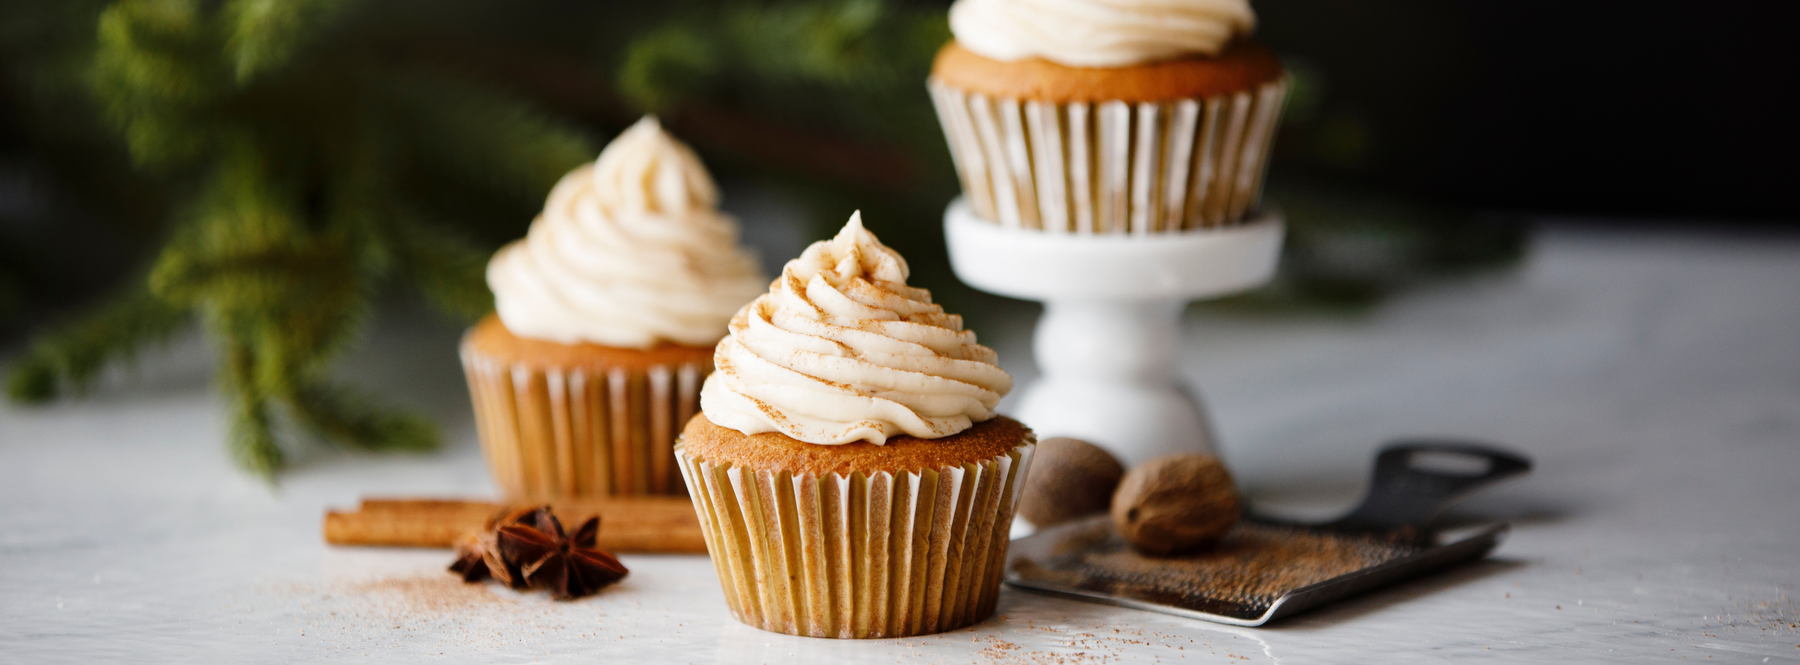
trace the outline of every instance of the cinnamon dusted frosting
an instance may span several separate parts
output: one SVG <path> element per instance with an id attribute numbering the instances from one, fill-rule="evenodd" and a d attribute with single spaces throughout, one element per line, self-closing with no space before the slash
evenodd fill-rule
<path id="1" fill-rule="evenodd" d="M 899 433 L 925 439 L 948 437 L 995 416 L 994 406 L 1011 387 L 1011 377 L 997 366 L 994 351 L 978 344 L 974 333 L 962 329 L 961 318 L 932 303 L 928 291 L 905 285 L 909 273 L 906 261 L 864 229 L 858 212 L 832 240 L 816 242 L 786 265 L 767 293 L 748 304 L 731 319 L 729 335 L 719 343 L 714 358 L 715 370 L 701 390 L 701 408 L 710 422 L 750 435 L 776 431 L 804 443 L 834 445 L 863 440 L 880 445 Z"/>
<path id="2" fill-rule="evenodd" d="M 588 342 L 614 347 L 644 349 L 665 342 L 706 347 L 720 339 L 733 313 L 762 290 L 767 281 L 752 253 L 738 245 L 737 223 L 717 209 L 717 189 L 701 162 L 689 148 L 663 131 L 654 117 L 646 117 L 614 140 L 595 161 L 569 172 L 551 191 L 545 207 L 524 238 L 501 249 L 488 264 L 487 280 L 495 295 L 497 313 L 506 328 L 518 336 L 570 344 Z"/>
<path id="3" fill-rule="evenodd" d="M 1035 57 L 1074 67 L 1120 67 L 1191 55 L 1217 55 L 1236 35 L 1248 35 L 1255 26 L 1255 16 L 1246 0 L 956 0 L 949 12 L 951 28 L 957 42 L 969 50 L 995 60 L 1014 61 Z"/>

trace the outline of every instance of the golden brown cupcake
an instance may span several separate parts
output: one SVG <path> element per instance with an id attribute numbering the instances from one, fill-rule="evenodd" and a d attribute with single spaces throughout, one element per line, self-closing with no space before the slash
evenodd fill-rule
<path id="1" fill-rule="evenodd" d="M 501 490 L 514 499 L 681 493 L 671 449 L 682 424 L 697 411 L 700 383 L 711 370 L 711 353 L 734 311 L 762 291 L 766 281 L 753 254 L 739 246 L 735 222 L 718 211 L 716 188 L 692 150 L 664 133 L 653 118 L 647 118 L 619 136 L 594 162 L 575 169 L 557 184 L 526 238 L 500 250 L 487 267 L 497 311 L 466 334 L 461 350 L 484 454 Z"/>
<path id="2" fill-rule="evenodd" d="M 993 612 L 1015 507 L 1036 440 L 1030 429 L 992 411 L 1012 382 L 959 319 L 931 302 L 929 293 L 906 285 L 907 264 L 853 219 L 834 239 L 813 244 L 759 297 L 735 316 L 713 359 L 718 369 L 702 388 L 702 412 L 688 423 L 676 452 L 731 611 L 741 622 L 767 630 L 806 636 L 848 638 L 894 637 L 942 632 L 979 621 Z"/>
<path id="3" fill-rule="evenodd" d="M 929 84 L 969 204 L 978 217 L 1009 227 L 1084 234 L 1176 232 L 1235 223 L 1254 213 L 1287 81 L 1278 58 L 1248 37 L 1255 20 L 1246 0 L 957 0 L 950 13 L 955 40 L 939 52 Z"/>

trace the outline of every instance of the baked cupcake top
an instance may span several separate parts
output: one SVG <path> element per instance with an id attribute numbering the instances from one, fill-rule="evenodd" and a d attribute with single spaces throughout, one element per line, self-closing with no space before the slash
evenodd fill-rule
<path id="1" fill-rule="evenodd" d="M 577 167 L 558 182 L 526 237 L 499 250 L 487 266 L 487 280 L 495 295 L 497 314 L 506 328 L 518 336 L 569 344 L 586 342 L 614 347 L 644 349 L 665 342 L 704 347 L 721 339 L 734 312 L 761 291 L 766 279 L 754 254 L 738 245 L 737 222 L 717 209 L 717 188 L 697 156 L 686 146 L 663 131 L 655 117 L 645 117 L 614 140 L 594 162 Z"/>
<path id="2" fill-rule="evenodd" d="M 957 434 L 937 439 L 921 439 L 902 434 L 893 435 L 883 444 L 856 441 L 839 445 L 815 445 L 801 442 L 776 432 L 747 435 L 714 424 L 707 417 L 695 417 L 688 422 L 681 435 L 682 449 L 694 458 L 717 464 L 728 464 L 755 470 L 786 471 L 796 477 L 811 473 L 817 476 L 906 472 L 959 466 L 993 459 L 1035 439 L 1027 427 L 1007 416 L 996 416 Z"/>
<path id="3" fill-rule="evenodd" d="M 970 51 L 1001 62 L 1040 58 L 1071 67 L 1119 67 L 1194 55 L 1212 56 L 1218 54 L 1237 36 L 1250 34 L 1256 22 L 1247 0 L 956 0 L 949 12 L 950 25 L 957 42 Z"/>
<path id="4" fill-rule="evenodd" d="M 750 435 L 776 431 L 804 443 L 834 445 L 862 440 L 881 445 L 897 433 L 928 440 L 951 436 L 994 417 L 994 406 L 1011 387 L 1011 377 L 997 366 L 995 352 L 977 343 L 975 333 L 963 330 L 961 318 L 932 303 L 929 291 L 908 286 L 907 262 L 864 228 L 858 212 L 834 238 L 814 243 L 788 264 L 766 293 L 745 306 L 731 319 L 728 336 L 718 344 L 714 357 L 715 370 L 701 390 L 701 409 L 710 422 Z"/>

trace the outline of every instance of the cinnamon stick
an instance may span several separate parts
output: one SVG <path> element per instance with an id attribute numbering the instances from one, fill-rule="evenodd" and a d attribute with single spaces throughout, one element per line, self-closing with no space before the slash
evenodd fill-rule
<path id="1" fill-rule="evenodd" d="M 327 511 L 322 527 L 327 544 L 449 548 L 466 536 L 486 528 L 490 519 L 505 511 L 538 503 L 506 503 L 434 498 L 366 498 L 356 511 Z M 557 500 L 548 502 L 563 524 L 576 525 L 593 515 L 601 516 L 598 548 L 609 551 L 635 553 L 706 553 L 703 536 L 690 499 L 679 497 L 624 497 L 602 500 Z"/>

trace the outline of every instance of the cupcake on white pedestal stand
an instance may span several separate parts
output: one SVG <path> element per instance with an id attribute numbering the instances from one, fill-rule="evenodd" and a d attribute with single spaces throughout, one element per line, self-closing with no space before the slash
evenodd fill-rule
<path id="1" fill-rule="evenodd" d="M 1042 376 L 1021 393 L 1011 413 L 1045 438 L 1067 436 L 1094 442 L 1119 456 L 1128 467 L 1165 454 L 1188 452 L 1216 454 L 1212 431 L 1200 401 L 1178 376 L 1179 319 L 1189 301 L 1225 296 L 1261 286 L 1273 278 L 1285 229 L 1279 214 L 1266 211 L 1230 226 L 1151 234 L 1070 234 L 1004 227 L 978 218 L 960 197 L 946 211 L 945 230 L 953 272 L 968 285 L 990 293 L 1045 303 L 1045 311 L 1035 330 L 1034 354 Z"/>
<path id="2" fill-rule="evenodd" d="M 1289 83 L 1279 57 L 1252 38 L 1256 18 L 1247 0 L 1192 2 L 1124 2 L 1113 0 L 956 0 L 949 13 L 953 41 L 938 52 L 928 84 L 965 196 L 949 205 L 945 223 L 953 269 L 963 281 L 984 291 L 1046 303 L 1034 344 L 1042 379 L 1021 394 L 1013 414 L 1044 437 L 1071 436 L 1103 445 L 1130 466 L 1170 452 L 1216 452 L 1199 400 L 1179 380 L 1176 361 L 1180 315 L 1188 301 L 1236 293 L 1263 284 L 1273 276 L 1284 230 L 1280 218 L 1258 206 L 1270 150 Z"/>

